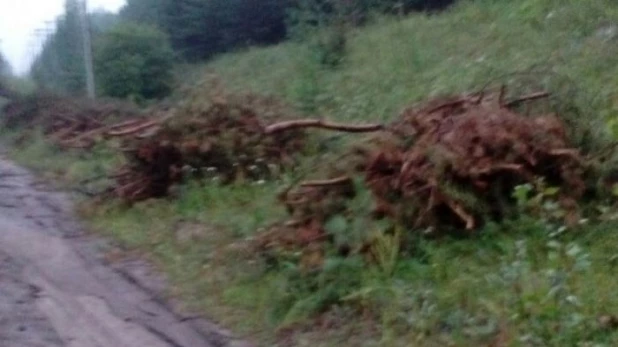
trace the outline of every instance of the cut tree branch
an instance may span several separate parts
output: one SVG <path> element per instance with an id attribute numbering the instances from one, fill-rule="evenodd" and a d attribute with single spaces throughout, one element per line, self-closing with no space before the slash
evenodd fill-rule
<path id="1" fill-rule="evenodd" d="M 384 125 L 380 124 L 356 125 L 349 125 L 336 123 L 315 119 L 305 119 L 301 120 L 298 120 L 282 122 L 270 125 L 266 127 L 265 132 L 267 134 L 272 134 L 293 129 L 308 128 L 317 128 L 337 131 L 355 133 L 374 132 L 379 131 L 384 129 Z"/>
<path id="2" fill-rule="evenodd" d="M 352 179 L 348 176 L 343 176 L 332 179 L 324 180 L 307 181 L 299 183 L 301 187 L 318 187 L 335 186 L 345 184 L 352 182 Z"/>
<path id="3" fill-rule="evenodd" d="M 538 92 L 536 93 L 535 93 L 524 96 L 518 98 L 505 103 L 504 107 L 512 107 L 520 103 L 549 97 L 551 94 L 548 92 Z"/>
<path id="4" fill-rule="evenodd" d="M 112 130 L 105 132 L 109 136 L 120 136 L 131 135 L 150 128 L 155 126 L 159 126 L 160 122 L 157 120 L 153 121 L 148 121 L 138 125 L 132 126 L 117 130 Z"/>

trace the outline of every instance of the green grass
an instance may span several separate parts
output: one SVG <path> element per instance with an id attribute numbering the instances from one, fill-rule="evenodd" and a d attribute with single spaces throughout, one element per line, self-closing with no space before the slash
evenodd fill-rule
<path id="1" fill-rule="evenodd" d="M 553 72 L 547 80 L 542 80 L 536 72 L 528 79 L 537 83 L 536 87 L 551 86 L 558 78 L 574 80 L 584 103 L 590 102 L 585 96 L 590 96 L 602 106 L 617 92 L 618 48 L 614 41 L 595 35 L 599 29 L 606 28 L 618 18 L 618 9 L 611 1 L 601 0 L 580 1 L 574 0 L 548 1 L 465 1 L 448 12 L 437 16 L 416 15 L 402 20 L 380 19 L 374 25 L 351 32 L 345 64 L 337 70 L 321 69 L 311 59 L 311 54 L 303 44 L 287 43 L 270 48 L 255 48 L 240 54 L 223 55 L 205 68 L 221 76 L 232 88 L 247 89 L 280 96 L 298 104 L 310 98 L 318 104 L 315 113 L 341 120 L 381 120 L 393 118 L 401 108 L 431 96 L 477 89 L 491 81 L 508 82 L 508 74 L 530 71 L 534 67 Z M 592 117 L 599 108 L 590 110 Z"/>
<path id="2" fill-rule="evenodd" d="M 332 346 L 444 346 L 488 345 L 503 338 L 506 345 L 575 346 L 587 341 L 603 347 L 618 344 L 618 331 L 598 325 L 597 319 L 618 313 L 618 296 L 613 294 L 618 283 L 618 256 L 614 247 L 618 242 L 618 222 L 606 222 L 578 228 L 555 236 L 550 226 L 538 220 L 525 217 L 499 225 L 490 225 L 469 240 L 414 240 L 413 254 L 389 259 L 388 254 L 397 254 L 397 243 L 384 242 L 385 261 L 369 267 L 359 258 L 330 257 L 323 271 L 309 276 L 293 263 L 268 268 L 254 258 L 245 240 L 259 228 L 281 219 L 284 212 L 272 199 L 277 186 L 273 183 L 223 187 L 192 183 L 182 188 L 176 201 L 165 200 L 143 202 L 131 208 L 115 203 L 82 204 L 80 210 L 97 232 L 111 236 L 128 250 L 140 252 L 154 261 L 171 279 L 170 295 L 182 297 L 188 307 L 200 310 L 223 325 L 233 328 L 238 334 L 261 341 L 261 345 Z M 62 154 L 49 152 L 35 141 L 12 154 L 23 163 L 41 163 L 44 157 L 63 161 Z M 62 164 L 68 172 L 85 164 L 82 159 L 71 158 Z M 336 304 L 327 311 L 322 310 L 330 304 Z"/>
<path id="3" fill-rule="evenodd" d="M 81 209 L 96 230 L 112 236 L 127 248 L 145 253 L 170 276 L 173 286 L 169 294 L 182 296 L 190 307 L 200 309 L 214 319 L 267 346 L 617 346 L 618 329 L 597 322 L 599 318 L 618 315 L 618 275 L 618 223 L 612 221 L 591 223 L 558 235 L 550 225 L 524 216 L 500 225 L 490 225 L 467 240 L 410 240 L 411 254 L 396 255 L 400 244 L 390 237 L 381 238 L 383 261 L 369 268 L 361 259 L 329 256 L 323 272 L 307 275 L 292 261 L 271 266 L 255 259 L 246 239 L 286 215 L 274 197 L 283 182 L 222 187 L 208 182 L 181 186 L 178 199 L 143 202 L 131 208 L 110 202 Z M 376 22 L 351 33 L 344 64 L 336 69 L 324 69 L 311 60 L 312 52 L 304 45 L 292 42 L 225 55 L 204 66 L 194 67 L 195 73 L 215 72 L 232 88 L 281 96 L 306 112 L 344 121 L 380 121 L 393 118 L 401 108 L 432 96 L 477 89 L 489 82 L 513 82 L 515 90 L 523 92 L 546 88 L 559 93 L 557 99 L 581 108 L 579 123 L 598 124 L 597 134 L 606 134 L 605 117 L 614 116 L 618 100 L 618 37 L 605 37 L 598 31 L 618 22 L 618 6 L 609 0 L 467 1 L 438 16 L 414 15 L 404 19 L 378 18 Z M 109 167 L 115 161 L 104 150 L 90 155 L 60 152 L 38 138 L 11 153 L 20 163 L 73 181 L 86 178 Z M 357 225 L 362 233 L 371 226 Z"/>
<path id="4" fill-rule="evenodd" d="M 65 150 L 53 145 L 44 138 L 40 131 L 32 131 L 23 138 L 23 133 L 19 133 L 9 130 L 2 130 L 0 134 L 3 144 L 11 149 L 11 156 L 17 159 L 19 163 L 29 168 L 44 178 L 54 179 L 59 183 L 68 183 L 79 186 L 78 182 L 87 181 L 104 177 L 121 161 L 113 150 L 103 145 L 99 145 L 87 152 L 79 150 Z"/>

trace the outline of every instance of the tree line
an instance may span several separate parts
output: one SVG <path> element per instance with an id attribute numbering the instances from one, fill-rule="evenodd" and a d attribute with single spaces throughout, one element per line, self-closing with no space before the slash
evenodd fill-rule
<path id="1" fill-rule="evenodd" d="M 217 54 L 248 46 L 273 44 L 289 38 L 295 33 L 294 28 L 332 23 L 334 18 L 344 20 L 353 25 L 361 25 L 370 13 L 404 13 L 417 10 L 438 10 L 450 5 L 456 0 L 127 0 L 126 5 L 116 14 L 100 11 L 88 14 L 94 46 L 95 66 L 100 94 L 118 97 L 158 98 L 169 93 L 170 67 L 176 61 L 197 62 L 206 60 Z M 85 77 L 78 0 L 65 0 L 65 14 L 56 20 L 56 30 L 45 42 L 41 53 L 36 59 L 31 69 L 31 75 L 39 85 L 69 94 L 81 94 L 85 88 Z"/>
<path id="2" fill-rule="evenodd" d="M 155 25 L 168 34 L 174 48 L 184 58 L 191 61 L 207 59 L 214 54 L 244 46 L 276 43 L 287 38 L 291 27 L 297 25 L 298 12 L 309 12 L 313 17 L 339 15 L 343 12 L 362 18 L 372 11 L 391 13 L 402 12 L 406 13 L 415 10 L 436 10 L 445 8 L 456 0 L 128 0 L 126 6 L 120 11 L 120 17 L 127 20 Z"/>

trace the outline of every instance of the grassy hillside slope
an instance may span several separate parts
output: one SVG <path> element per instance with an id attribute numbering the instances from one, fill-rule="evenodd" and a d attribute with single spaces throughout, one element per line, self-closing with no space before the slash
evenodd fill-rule
<path id="1" fill-rule="evenodd" d="M 392 117 L 404 106 L 431 96 L 469 90 L 493 81 L 508 82 L 510 73 L 529 73 L 533 82 L 540 72 L 550 75 L 546 80 L 536 78 L 541 86 L 551 84 L 551 78 L 571 79 L 578 88 L 595 97 L 601 108 L 616 94 L 618 61 L 616 38 L 618 7 L 607 0 L 578 1 L 574 0 L 550 1 L 482 1 L 465 1 L 445 13 L 432 16 L 417 15 L 397 20 L 387 18 L 351 33 L 344 65 L 336 71 L 320 69 L 314 62 L 313 52 L 301 44 L 289 43 L 269 48 L 255 48 L 241 53 L 222 56 L 206 67 L 222 77 L 232 87 L 279 95 L 304 106 L 314 102 L 317 114 L 345 120 L 386 119 Z"/>

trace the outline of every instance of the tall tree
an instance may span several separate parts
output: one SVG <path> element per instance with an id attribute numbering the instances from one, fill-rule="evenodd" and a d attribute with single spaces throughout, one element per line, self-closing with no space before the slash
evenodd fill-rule
<path id="1" fill-rule="evenodd" d="M 89 20 L 91 29 L 93 36 L 99 35 L 108 31 L 117 24 L 118 24 L 120 19 L 119 16 L 114 13 L 108 11 L 102 10 L 96 10 L 89 14 Z"/>
<path id="2" fill-rule="evenodd" d="M 166 11 L 169 4 L 175 2 L 172 0 L 127 0 L 126 5 L 121 10 L 119 14 L 122 20 L 157 26 L 161 29 L 165 29 L 165 23 Z"/>
<path id="3" fill-rule="evenodd" d="M 285 21 L 287 8 L 291 2 L 283 0 L 233 0 L 223 1 L 219 0 L 220 12 L 218 15 L 224 18 L 224 46 L 233 47 L 255 44 L 272 43 L 279 41 L 286 37 L 286 28 Z"/>
<path id="4" fill-rule="evenodd" d="M 85 89 L 85 78 L 81 29 L 79 17 L 79 2 L 76 0 L 66 0 L 65 5 L 65 14 L 56 21 L 56 30 L 54 34 L 48 38 L 44 44 L 42 51 L 37 58 L 34 63 L 31 70 L 32 77 L 39 84 L 57 91 L 72 94 L 82 94 Z"/>
<path id="5" fill-rule="evenodd" d="M 170 35 L 174 48 L 189 60 L 198 60 L 208 58 L 214 54 L 247 45 L 254 44 L 275 43 L 285 38 L 286 34 L 285 17 L 290 0 L 177 0 L 168 2 L 163 8 L 164 14 L 162 20 L 164 28 Z"/>
<path id="6" fill-rule="evenodd" d="M 98 40 L 95 52 L 95 64 L 100 92 L 104 95 L 121 98 L 152 99 L 165 97 L 171 91 L 172 71 L 174 56 L 166 35 L 154 26 L 129 22 L 119 24 L 101 36 Z"/>
<path id="7" fill-rule="evenodd" d="M 181 55 L 190 61 L 202 60 L 211 56 L 215 53 L 222 50 L 222 33 L 224 18 L 218 16 L 217 11 L 218 5 L 217 1 L 199 0 L 176 0 L 168 4 L 165 9 L 165 28 L 169 35 L 173 46 Z"/>

